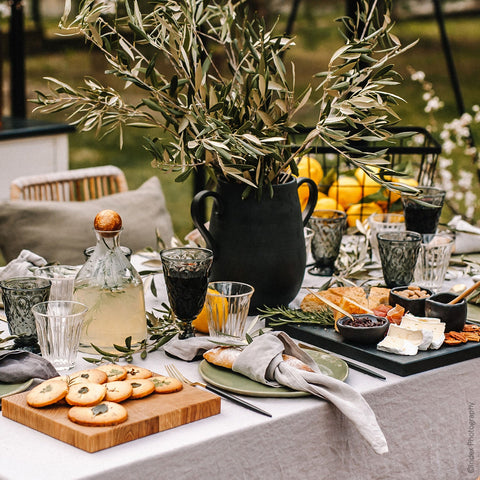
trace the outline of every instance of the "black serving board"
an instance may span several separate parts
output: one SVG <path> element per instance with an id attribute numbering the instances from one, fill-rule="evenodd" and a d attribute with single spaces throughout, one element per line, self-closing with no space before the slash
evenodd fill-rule
<path id="1" fill-rule="evenodd" d="M 289 324 L 276 328 L 284 331 L 294 338 L 311 344 L 329 351 L 401 376 L 407 376 L 444 366 L 475 358 L 480 356 L 480 342 L 468 342 L 464 344 L 455 346 L 448 346 L 444 345 L 437 350 L 420 351 L 416 356 L 406 356 L 388 353 L 376 349 L 376 345 L 364 345 L 347 342 L 332 328 L 303 325 L 293 325 Z"/>

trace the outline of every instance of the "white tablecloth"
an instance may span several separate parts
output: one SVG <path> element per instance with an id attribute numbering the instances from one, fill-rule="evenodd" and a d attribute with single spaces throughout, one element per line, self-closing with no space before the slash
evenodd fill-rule
<path id="1" fill-rule="evenodd" d="M 223 399 L 221 414 L 94 453 L 88 453 L 5 418 L 0 417 L 0 478 L 19 480 L 112 479 L 117 480 L 139 478 L 187 480 L 203 478 L 216 479 L 230 478 L 234 479 L 397 480 L 425 479 L 446 480 L 475 480 L 480 474 L 480 383 L 478 379 L 480 359 L 475 359 L 404 378 L 384 372 L 387 382 L 351 370 L 347 382 L 363 394 L 375 412 L 387 439 L 390 451 L 384 455 L 376 455 L 348 421 L 331 405 L 317 398 L 245 398 L 273 414 L 272 419 L 255 413 Z M 162 374 L 166 363 L 175 363 L 188 378 L 200 379 L 197 362 L 188 363 L 174 360 L 156 351 L 144 361 L 136 358 L 136 362 Z M 91 366 L 79 356 L 76 370 Z M 150 298 L 147 303 L 150 308 L 154 302 Z"/>

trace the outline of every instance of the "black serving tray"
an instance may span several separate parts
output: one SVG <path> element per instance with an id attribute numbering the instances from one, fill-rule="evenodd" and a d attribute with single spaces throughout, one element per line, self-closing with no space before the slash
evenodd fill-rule
<path id="1" fill-rule="evenodd" d="M 401 376 L 407 376 L 478 357 L 480 356 L 480 342 L 468 342 L 464 344 L 455 346 L 448 346 L 444 345 L 437 350 L 420 351 L 416 356 L 405 356 L 384 352 L 376 349 L 376 345 L 364 345 L 347 342 L 332 328 L 289 324 L 274 328 L 284 331 L 292 337 L 301 341 L 306 342 L 326 350 Z"/>

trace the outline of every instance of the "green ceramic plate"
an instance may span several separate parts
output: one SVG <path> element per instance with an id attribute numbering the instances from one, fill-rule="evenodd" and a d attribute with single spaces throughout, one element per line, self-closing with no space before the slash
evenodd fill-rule
<path id="1" fill-rule="evenodd" d="M 467 309 L 467 319 L 476 323 L 480 323 L 480 306 L 478 305 L 468 304 Z"/>
<path id="2" fill-rule="evenodd" d="M 18 393 L 25 391 L 31 384 L 33 382 L 33 378 L 23 383 L 15 384 L 6 384 L 0 383 L 0 398 L 1 398 Z"/>
<path id="3" fill-rule="evenodd" d="M 262 397 L 294 397 L 309 396 L 307 392 L 296 391 L 283 387 L 276 388 L 267 386 L 256 382 L 242 375 L 227 369 L 213 365 L 204 360 L 199 364 L 199 370 L 202 377 L 207 383 L 227 391 L 243 395 Z M 318 365 L 322 373 L 342 381 L 346 379 L 348 375 L 348 366 L 343 360 L 326 352 L 319 352 L 308 349 L 308 353 Z"/>

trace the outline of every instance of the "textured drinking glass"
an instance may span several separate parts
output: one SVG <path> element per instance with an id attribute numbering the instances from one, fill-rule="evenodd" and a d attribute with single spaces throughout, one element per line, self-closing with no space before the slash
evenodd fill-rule
<path id="1" fill-rule="evenodd" d="M 334 210 L 315 210 L 309 220 L 308 225 L 314 232 L 311 245 L 312 254 L 315 265 L 307 271 L 312 275 L 327 276 L 331 276 L 334 272 L 334 268 L 335 262 L 338 256 L 343 235 L 346 225 L 346 216 L 345 212 Z"/>
<path id="2" fill-rule="evenodd" d="M 312 253 L 311 252 L 311 248 L 312 240 L 314 235 L 314 231 L 310 228 L 306 227 L 304 229 L 305 244 L 306 248 L 306 252 L 307 264 L 313 261 Z"/>
<path id="3" fill-rule="evenodd" d="M 226 336 L 240 338 L 244 338 L 247 318 L 251 299 L 254 292 L 254 288 L 247 284 L 239 282 L 225 281 L 209 282 L 206 300 L 208 314 L 208 326 L 210 336 L 218 338 Z"/>
<path id="4" fill-rule="evenodd" d="M 415 271 L 415 282 L 422 287 L 430 289 L 436 292 L 442 287 L 445 277 L 454 244 L 454 239 L 452 235 L 444 234 L 428 234 L 422 236 L 422 241 L 419 253 L 417 264 Z"/>
<path id="5" fill-rule="evenodd" d="M 14 340 L 14 347 L 20 349 L 30 351 L 34 353 L 39 353 L 40 349 L 38 343 L 34 316 L 31 310 L 35 304 L 48 300 L 50 291 L 51 283 L 49 280 L 35 277 L 17 277 L 6 280 L 0 282 L 0 286 L 2 290 L 2 296 L 10 334 L 20 336 Z"/>
<path id="6" fill-rule="evenodd" d="M 74 367 L 79 345 L 82 326 L 88 309 L 85 305 L 78 302 L 58 300 L 60 301 L 48 301 L 37 304 L 32 308 L 38 334 L 38 340 L 42 356 L 48 360 L 59 372 L 68 370 Z"/>
<path id="7" fill-rule="evenodd" d="M 429 234 L 436 233 L 446 193 L 444 190 L 434 187 L 421 186 L 417 187 L 423 192 L 417 197 L 402 195 L 402 200 L 405 218 L 406 230 L 416 232 L 422 234 Z"/>
<path id="8" fill-rule="evenodd" d="M 205 302 L 208 284 L 208 278 L 213 260 L 213 253 L 210 249 L 183 247 L 162 250 L 160 254 L 170 305 L 175 315 L 183 323 L 183 332 L 179 335 L 179 339 L 193 337 L 194 333 L 191 323 L 201 311 Z"/>
<path id="9" fill-rule="evenodd" d="M 387 287 L 391 288 L 399 286 L 407 286 L 413 281 L 415 268 L 422 239 L 421 235 L 415 232 L 407 231 L 403 232 L 386 232 L 377 234 L 378 245 L 384 280 Z"/>
<path id="10" fill-rule="evenodd" d="M 78 272 L 80 267 L 76 266 L 60 265 L 53 265 L 49 266 L 36 268 L 33 272 L 36 277 L 45 278 L 51 281 L 52 285 L 51 286 L 49 300 L 53 301 L 56 300 L 73 300 L 73 294 L 75 277 Z"/>
<path id="11" fill-rule="evenodd" d="M 370 226 L 370 242 L 372 249 L 372 259 L 380 263 L 380 258 L 378 248 L 377 234 L 380 233 L 394 231 L 394 232 L 405 231 L 405 220 L 403 214 L 395 213 L 389 213 L 385 214 L 374 214 L 369 217 L 368 222 Z"/>

